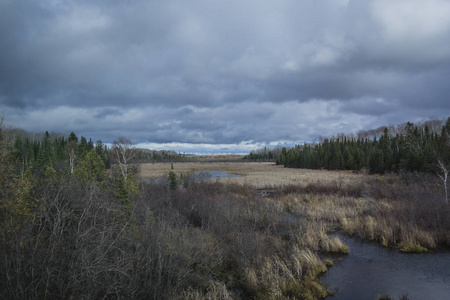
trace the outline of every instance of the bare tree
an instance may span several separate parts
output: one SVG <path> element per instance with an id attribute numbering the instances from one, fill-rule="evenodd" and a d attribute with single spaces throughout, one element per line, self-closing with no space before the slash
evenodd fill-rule
<path id="1" fill-rule="evenodd" d="M 448 176 L 449 171 L 444 162 L 442 159 L 438 158 L 437 163 L 437 164 L 439 171 L 436 171 L 437 174 L 443 182 L 445 193 L 445 197 L 446 203 L 448 206 L 448 190 L 447 186 Z"/>
<path id="2" fill-rule="evenodd" d="M 115 155 L 116 161 L 118 162 L 120 170 L 125 179 L 126 180 L 128 176 L 128 166 L 133 159 L 135 158 L 136 154 L 136 152 L 131 141 L 128 139 L 124 137 L 119 137 L 118 139 L 113 142 L 113 148 L 112 150 Z"/>
<path id="3" fill-rule="evenodd" d="M 76 153 L 75 151 L 77 146 L 75 142 L 70 142 L 68 146 L 67 152 L 69 156 L 69 161 L 71 175 L 72 174 L 74 173 L 74 169 L 75 163 Z"/>

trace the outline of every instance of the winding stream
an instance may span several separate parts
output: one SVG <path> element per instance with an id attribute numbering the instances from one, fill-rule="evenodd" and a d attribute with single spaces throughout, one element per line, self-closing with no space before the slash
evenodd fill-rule
<path id="1" fill-rule="evenodd" d="M 409 299 L 423 299 L 446 300 L 450 299 L 450 252 L 445 252 L 418 254 L 404 254 L 391 249 L 384 248 L 374 243 L 364 242 L 351 238 L 339 236 L 350 248 L 350 253 L 339 261 L 335 261 L 334 265 L 321 280 L 324 285 L 335 292 L 335 296 L 328 298 L 335 300 L 367 299 L 374 300 L 379 295 L 390 295 L 394 300 L 406 294 Z"/>

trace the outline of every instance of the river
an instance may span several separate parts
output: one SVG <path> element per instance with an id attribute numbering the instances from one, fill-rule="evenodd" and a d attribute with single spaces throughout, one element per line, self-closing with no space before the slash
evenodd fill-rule
<path id="1" fill-rule="evenodd" d="M 340 236 L 341 240 L 350 247 L 350 253 L 335 263 L 321 280 L 327 288 L 334 291 L 336 295 L 326 299 L 335 300 L 350 300 L 355 299 L 362 300 L 366 299 L 373 300 L 379 295 L 390 295 L 394 300 L 406 294 L 409 299 L 421 299 L 446 300 L 450 299 L 450 252 L 440 252 L 420 254 L 407 254 L 398 252 L 392 249 L 388 249 L 374 243 L 366 242 L 351 238 Z"/>

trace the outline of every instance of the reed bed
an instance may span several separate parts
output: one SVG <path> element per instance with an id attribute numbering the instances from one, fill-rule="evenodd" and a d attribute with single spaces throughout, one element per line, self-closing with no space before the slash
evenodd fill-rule
<path id="1" fill-rule="evenodd" d="M 202 163 L 174 163 L 174 172 L 190 175 L 196 172 L 218 170 L 243 176 L 242 177 L 211 179 L 211 181 L 229 184 L 239 184 L 257 189 L 279 191 L 273 198 L 277 205 L 283 205 L 292 213 L 308 220 L 311 228 L 305 228 L 306 233 L 301 242 L 312 249 L 331 251 L 336 248 L 345 253 L 345 246 L 334 246 L 327 238 L 329 231 L 339 230 L 347 234 L 365 239 L 378 241 L 385 246 L 397 247 L 402 251 L 414 251 L 419 252 L 434 248 L 438 245 L 450 245 L 450 217 L 449 208 L 443 201 L 442 188 L 436 178 L 430 175 L 408 174 L 398 174 L 377 175 L 357 174 L 347 171 L 330 171 L 286 168 L 267 162 L 206 162 Z M 161 178 L 171 169 L 171 163 L 141 164 L 140 175 L 144 178 Z"/>
<path id="2" fill-rule="evenodd" d="M 363 239 L 377 241 L 384 246 L 395 247 L 404 252 L 425 252 L 435 248 L 439 245 L 450 246 L 449 234 L 450 230 L 450 208 L 446 205 L 439 185 L 431 178 L 422 177 L 420 181 L 410 181 L 398 176 L 389 175 L 384 177 L 363 177 L 362 181 L 355 180 L 351 185 L 342 186 L 338 183 L 326 184 L 322 182 L 310 183 L 306 187 L 290 186 L 283 188 L 277 199 L 285 204 L 290 211 L 308 220 L 303 243 L 311 249 L 333 251 L 332 243 L 329 243 L 327 233 L 338 230 L 351 236 L 356 236 Z"/>
<path id="3" fill-rule="evenodd" d="M 330 184 L 337 181 L 341 186 L 348 185 L 356 180 L 360 180 L 364 175 L 353 174 L 352 172 L 332 171 L 313 170 L 286 168 L 280 165 L 268 162 L 177 162 L 173 164 L 175 173 L 178 174 L 188 175 L 203 171 L 224 171 L 230 174 L 239 175 L 243 177 L 223 178 L 213 179 L 223 183 L 235 183 L 248 185 L 258 189 L 265 189 L 278 188 L 293 185 L 302 186 L 319 181 L 325 184 Z M 139 165 L 139 176 L 144 179 L 166 178 L 171 169 L 171 163 L 148 163 Z"/>
<path id="4" fill-rule="evenodd" d="M 183 263 L 181 272 L 171 273 L 178 268 L 171 264 L 167 272 L 181 283 L 176 289 L 177 294 L 165 293 L 167 299 L 321 299 L 331 294 L 319 284 L 318 277 L 333 263 L 329 259 L 321 260 L 319 254 L 324 257 L 329 253 L 347 253 L 351 250 L 334 233 L 338 231 L 345 234 L 379 242 L 383 246 L 394 247 L 405 252 L 424 252 L 441 245 L 450 245 L 450 212 L 443 199 L 441 185 L 432 177 L 412 174 L 372 176 L 350 172 L 290 169 L 270 163 L 205 162 L 201 163 L 174 163 L 174 173 L 185 175 L 185 180 L 172 191 L 162 183 L 157 182 L 145 185 L 140 207 L 136 207 L 136 212 L 151 212 L 153 229 L 161 234 L 157 243 L 168 246 L 170 258 Z M 172 168 L 170 163 L 141 164 L 139 173 L 142 179 L 165 178 Z M 243 176 L 238 178 L 206 179 L 189 179 L 189 175 L 198 172 L 216 170 Z M 161 225 L 168 226 L 168 232 L 160 230 Z M 261 193 L 261 189 L 272 190 L 267 194 Z"/>

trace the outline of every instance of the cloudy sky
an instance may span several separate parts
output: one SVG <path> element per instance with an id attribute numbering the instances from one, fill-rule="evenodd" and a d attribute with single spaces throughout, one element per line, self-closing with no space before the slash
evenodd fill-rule
<path id="1" fill-rule="evenodd" d="M 163 0 L 84 0 L 0 0 L 0 110 L 4 111 L 7 123 L 33 132 L 52 131 L 67 134 L 71 132 L 108 143 L 123 135 L 140 146 L 189 152 L 247 152 L 259 146 L 298 143 L 344 132 L 350 133 L 385 125 L 447 118 L 450 114 L 450 0 L 444 0 L 269 0 Z"/>

